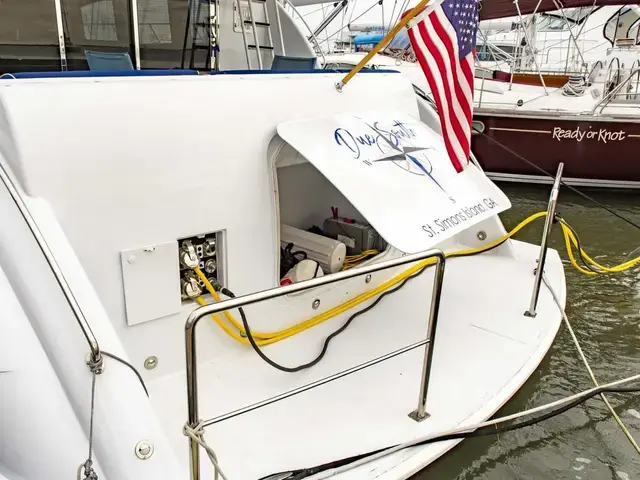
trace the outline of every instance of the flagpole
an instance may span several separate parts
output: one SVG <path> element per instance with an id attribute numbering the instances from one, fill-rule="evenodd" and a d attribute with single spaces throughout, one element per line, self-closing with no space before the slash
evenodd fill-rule
<path id="1" fill-rule="evenodd" d="M 409 11 L 383 39 L 354 67 L 340 82 L 336 83 L 336 89 L 340 92 L 342 89 L 371 59 L 392 40 L 399 31 L 406 26 L 408 22 L 414 18 L 418 14 L 426 7 L 430 0 L 421 0 L 413 9 Z"/>

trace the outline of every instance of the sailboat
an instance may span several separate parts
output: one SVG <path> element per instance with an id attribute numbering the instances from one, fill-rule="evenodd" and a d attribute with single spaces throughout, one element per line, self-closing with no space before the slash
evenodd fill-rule
<path id="1" fill-rule="evenodd" d="M 553 172 L 560 162 L 565 162 L 566 181 L 574 185 L 634 189 L 640 188 L 640 166 L 634 159 L 635 142 L 640 138 L 638 79 L 640 65 L 638 27 L 640 9 L 636 6 L 621 6 L 613 14 L 605 9 L 616 8 L 611 6 L 596 10 L 595 17 L 607 19 L 600 28 L 605 39 L 606 49 L 581 48 L 594 40 L 576 40 L 574 48 L 574 58 L 578 58 L 581 66 L 559 83 L 546 83 L 550 77 L 539 71 L 530 74 L 529 79 L 537 77 L 536 85 L 519 85 L 512 82 L 507 73 L 502 82 L 483 80 L 476 93 L 474 152 L 494 179 L 548 184 L 549 180 L 545 172 Z M 489 91 L 482 88 L 483 84 L 491 84 Z M 565 17 L 564 24 L 571 23 Z"/>
<path id="2" fill-rule="evenodd" d="M 485 32 L 480 31 L 474 97 L 473 152 L 491 179 L 502 181 L 551 184 L 559 163 L 565 164 L 565 182 L 570 185 L 634 190 L 640 188 L 640 164 L 634 161 L 634 144 L 640 136 L 638 120 L 638 93 L 640 69 L 639 42 L 640 8 L 619 2 L 571 3 L 571 9 L 553 10 L 558 7 L 551 2 L 518 2 L 511 12 L 519 13 L 513 28 L 506 33 L 491 32 L 489 26 L 495 16 L 507 13 L 499 2 L 484 7 L 480 16 L 485 19 Z M 388 48 L 385 55 L 377 55 L 368 62 L 369 68 L 385 68 L 399 70 L 413 82 L 422 120 L 438 131 L 439 123 L 427 82 L 419 65 L 406 54 L 398 54 L 398 49 Z M 356 65 L 364 56 L 364 51 L 324 55 L 326 68 L 331 69 Z M 408 41 L 399 34 L 394 41 L 408 48 Z M 535 14 L 541 17 L 533 21 Z"/>

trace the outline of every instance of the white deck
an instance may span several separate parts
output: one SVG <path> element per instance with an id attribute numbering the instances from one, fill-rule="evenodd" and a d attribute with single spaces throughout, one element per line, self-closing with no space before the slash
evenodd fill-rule
<path id="1" fill-rule="evenodd" d="M 430 419 L 418 424 L 406 415 L 416 407 L 423 352 L 422 347 L 340 379 L 207 428 L 206 439 L 217 452 L 224 471 L 232 479 L 255 479 L 279 472 L 316 465 L 392 445 L 429 433 L 487 418 L 514 394 L 538 365 L 552 343 L 560 323 L 560 313 L 543 285 L 537 319 L 523 316 L 529 303 L 535 262 L 540 247 L 514 242 L 520 261 L 501 256 L 498 252 L 452 260 L 447 265 L 428 404 Z M 248 347 L 235 358 L 201 364 L 199 372 L 200 418 L 209 419 L 295 388 L 411 344 L 426 337 L 426 323 L 433 268 L 357 320 L 332 343 L 324 360 L 317 366 L 296 374 L 279 372 L 266 364 Z M 156 411 L 181 460 L 186 461 L 187 440 L 179 433 L 186 419 L 185 376 L 175 375 L 156 380 L 149 386 Z M 348 474 L 349 478 L 375 478 L 402 461 L 389 476 L 397 479 L 410 475 L 439 456 L 457 442 L 447 442 L 424 448 L 407 450 L 375 464 L 364 466 Z M 289 366 L 313 359 L 325 337 L 346 319 L 342 316 L 295 337 L 264 349 L 269 356 Z M 562 265 L 556 252 L 550 252 L 546 272 L 562 300 L 565 294 Z M 409 300 L 424 296 L 424 308 L 413 309 Z M 203 454 L 204 479 L 210 476 L 208 460 Z"/>

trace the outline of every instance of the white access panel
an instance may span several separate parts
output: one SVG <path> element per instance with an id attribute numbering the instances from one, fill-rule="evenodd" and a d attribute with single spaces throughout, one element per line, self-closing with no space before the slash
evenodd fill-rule
<path id="1" fill-rule="evenodd" d="M 359 114 L 343 114 L 307 119 L 297 119 L 277 125 L 278 134 L 322 173 L 348 200 L 388 243 L 405 253 L 415 253 L 429 249 L 482 221 L 510 208 L 510 200 L 474 164 L 466 165 L 458 172 L 449 158 L 443 138 L 416 118 L 404 112 L 372 111 Z"/>
<path id="2" fill-rule="evenodd" d="M 165 243 L 121 251 L 121 259 L 125 300 L 127 324 L 131 326 L 157 319 L 179 312 L 181 305 L 178 248 L 176 240 Z"/>

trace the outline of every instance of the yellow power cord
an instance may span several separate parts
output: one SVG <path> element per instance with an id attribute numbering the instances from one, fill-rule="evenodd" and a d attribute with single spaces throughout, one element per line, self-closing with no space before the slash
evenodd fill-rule
<path id="1" fill-rule="evenodd" d="M 434 264 L 436 259 L 427 259 L 416 264 L 375 288 L 361 294 L 356 297 L 321 314 L 279 331 L 271 332 L 265 332 L 251 331 L 256 343 L 260 346 L 272 344 L 306 330 L 349 310 L 389 289 L 420 270 L 426 266 Z M 546 216 L 547 211 L 533 214 L 521 222 L 507 234 L 491 243 L 482 247 L 446 253 L 445 257 L 465 256 L 484 252 L 495 247 L 513 236 L 526 226 L 536 220 Z M 246 332 L 241 322 L 236 319 L 226 310 L 223 315 L 235 329 L 231 328 L 217 313 L 212 315 L 213 320 L 220 326 L 222 330 L 235 340 L 246 345 L 251 344 L 246 337 Z M 572 244 L 578 249 L 578 242 L 571 230 L 561 220 L 561 225 L 568 254 L 572 265 L 584 274 L 592 276 L 599 274 L 579 266 L 573 254 Z M 584 250 L 579 249 L 583 258 L 603 273 L 615 273 L 624 271 L 640 263 L 640 256 L 613 267 L 606 267 L 599 264 L 589 257 Z M 222 301 L 220 297 L 213 286 L 197 266 L 194 271 L 204 284 L 206 289 L 216 302 Z M 200 296 L 195 299 L 202 306 L 208 305 L 205 300 Z"/>
<path id="2" fill-rule="evenodd" d="M 366 259 L 374 256 L 380 253 L 379 251 L 374 249 L 371 249 L 360 252 L 362 253 L 356 255 L 346 256 L 343 265 L 342 270 L 346 270 L 352 268 L 356 266 Z"/>
<path id="3" fill-rule="evenodd" d="M 259 346 L 271 344 L 292 336 L 349 310 L 394 286 L 420 270 L 424 267 L 435 263 L 435 259 L 428 259 L 416 264 L 375 288 L 361 294 L 348 301 L 321 314 L 279 331 L 273 332 L 260 332 L 252 330 L 252 334 Z M 525 219 L 507 234 L 499 239 L 483 247 L 447 253 L 446 257 L 468 255 L 482 252 L 493 248 L 514 235 L 530 223 L 542 217 L 546 216 L 546 212 L 539 212 Z M 235 340 L 244 344 L 249 344 L 243 325 L 234 318 L 229 312 L 225 310 L 224 317 L 236 328 L 236 332 L 216 314 L 212 315 L 213 320 L 220 326 L 222 330 Z M 217 303 L 222 300 L 202 271 L 197 267 L 193 269 L 203 283 L 208 292 Z M 207 305 L 206 301 L 200 296 L 195 299 L 201 305 Z"/>
<path id="4" fill-rule="evenodd" d="M 612 267 L 607 267 L 600 264 L 594 260 L 580 247 L 577 239 L 574 233 L 562 219 L 560 223 L 562 230 L 568 255 L 571 263 L 577 270 L 586 275 L 595 276 L 605 273 L 619 273 L 629 269 L 640 263 L 640 256 Z M 574 255 L 572 244 L 577 249 L 579 253 L 586 262 L 600 271 L 598 272 L 586 269 L 578 264 Z"/>

